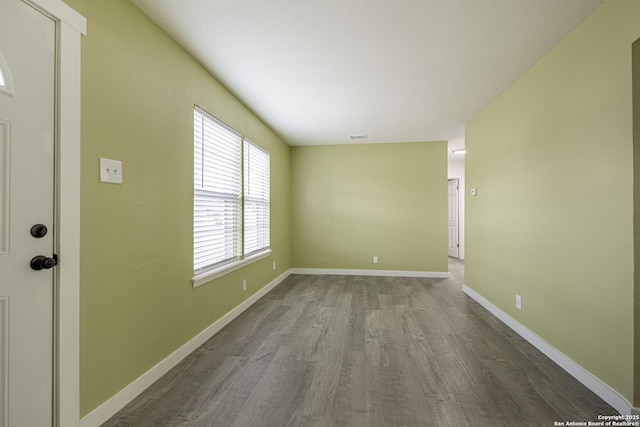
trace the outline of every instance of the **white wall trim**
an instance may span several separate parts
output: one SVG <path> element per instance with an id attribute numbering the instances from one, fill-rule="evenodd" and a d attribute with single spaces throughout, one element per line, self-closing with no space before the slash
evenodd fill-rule
<path id="1" fill-rule="evenodd" d="M 57 331 L 58 356 L 57 377 L 57 418 L 58 426 L 77 426 L 80 418 L 80 350 L 79 346 L 80 334 L 80 194 L 81 94 L 80 82 L 81 74 L 81 34 L 76 31 L 75 27 L 61 21 L 58 27 L 58 46 L 60 58 L 58 87 L 59 101 L 59 122 L 58 141 L 60 149 L 57 155 L 58 184 L 57 189 L 58 213 L 58 253 L 60 257 L 60 264 L 58 268 Z"/>
<path id="2" fill-rule="evenodd" d="M 106 421 L 176 365 L 238 316 L 284 280 L 292 273 L 290 269 L 276 278 L 219 319 L 135 380 L 82 419 L 80 423 L 80 427 L 97 427 Z"/>
<path id="3" fill-rule="evenodd" d="M 639 409 L 633 407 L 630 402 L 621 395 L 599 379 L 537 335 L 504 312 L 503 311 L 466 285 L 463 285 L 463 292 L 477 302 L 505 324 L 530 343 L 563 369 L 623 415 L 631 415 L 633 410 L 637 411 Z"/>
<path id="4" fill-rule="evenodd" d="M 437 272 L 415 271 L 383 270 L 370 270 L 348 269 L 328 269 L 306 268 L 294 268 L 290 270 L 292 274 L 315 275 L 349 275 L 372 276 L 399 277 L 441 278 L 450 278 L 450 272 Z"/>

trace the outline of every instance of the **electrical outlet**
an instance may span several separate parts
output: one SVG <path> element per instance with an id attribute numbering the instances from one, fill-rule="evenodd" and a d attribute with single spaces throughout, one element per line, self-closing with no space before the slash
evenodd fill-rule
<path id="1" fill-rule="evenodd" d="M 516 295 L 516 308 L 519 310 L 523 309 L 522 308 L 521 296 L 520 295 Z"/>
<path id="2" fill-rule="evenodd" d="M 247 287 L 247 279 L 243 279 L 242 285 L 243 289 L 243 291 L 246 291 Z"/>
<path id="3" fill-rule="evenodd" d="M 378 263 L 378 258 L 377 256 L 373 256 L 373 263 L 376 264 Z"/>
<path id="4" fill-rule="evenodd" d="M 273 269 L 275 272 L 276 268 L 276 261 L 273 261 Z"/>

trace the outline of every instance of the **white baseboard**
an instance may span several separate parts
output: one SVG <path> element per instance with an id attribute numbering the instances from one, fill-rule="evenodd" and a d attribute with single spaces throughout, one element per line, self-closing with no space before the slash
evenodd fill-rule
<path id="1" fill-rule="evenodd" d="M 86 416 L 80 420 L 80 427 L 97 427 L 106 421 L 176 365 L 238 316 L 279 284 L 291 274 L 291 269 L 276 278 L 240 304 L 157 364 Z"/>
<path id="2" fill-rule="evenodd" d="M 622 415 L 631 415 L 633 411 L 637 410 L 621 395 L 606 384 L 537 335 L 518 322 L 489 301 L 466 285 L 463 285 L 463 292 L 473 299 L 526 340 L 593 392 L 619 412 Z"/>
<path id="3" fill-rule="evenodd" d="M 450 278 L 450 272 L 434 272 L 412 271 L 386 270 L 369 270 L 347 269 L 328 269 L 306 268 L 294 268 L 290 270 L 292 274 L 315 275 L 350 275 L 373 276 L 398 277 L 409 277 L 432 278 Z"/>

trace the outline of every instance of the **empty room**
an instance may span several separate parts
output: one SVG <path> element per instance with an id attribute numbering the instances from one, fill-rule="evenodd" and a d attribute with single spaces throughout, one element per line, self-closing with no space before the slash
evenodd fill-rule
<path id="1" fill-rule="evenodd" d="M 579 425 L 640 426 L 640 0 L 345 0 L 341 1 L 101 0 L 0 0 L 0 427 L 81 426 L 566 426 Z"/>

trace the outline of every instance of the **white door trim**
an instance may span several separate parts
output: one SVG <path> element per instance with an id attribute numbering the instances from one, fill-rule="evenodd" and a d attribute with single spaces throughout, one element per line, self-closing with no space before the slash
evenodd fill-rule
<path id="1" fill-rule="evenodd" d="M 456 258 L 460 258 L 460 201 L 459 190 L 460 180 L 457 178 L 449 178 L 448 181 L 448 248 L 448 255 Z M 455 183 L 455 242 L 456 246 L 455 251 L 455 256 L 451 254 L 450 250 L 451 248 L 451 237 L 449 219 L 451 218 L 451 214 L 450 193 L 449 195 L 450 188 L 453 183 Z"/>
<path id="2" fill-rule="evenodd" d="M 54 350 L 58 366 L 54 366 L 54 413 L 54 421 L 57 426 L 78 426 L 80 417 L 79 394 L 79 312 L 80 206 L 80 107 L 81 35 L 86 34 L 86 19 L 60 0 L 21 0 L 39 9 L 56 21 L 57 35 L 56 93 L 57 97 L 56 120 L 56 151 L 57 191 L 56 198 L 57 232 L 57 252 L 60 256 L 60 263 L 57 268 L 56 283 L 57 292 L 55 296 L 54 309 L 56 317 Z"/>

